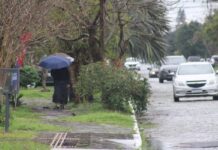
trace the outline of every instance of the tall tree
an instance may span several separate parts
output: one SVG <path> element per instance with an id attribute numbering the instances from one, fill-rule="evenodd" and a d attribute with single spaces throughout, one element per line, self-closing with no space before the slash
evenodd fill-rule
<path id="1" fill-rule="evenodd" d="M 215 15 L 208 16 L 205 23 L 204 23 L 202 35 L 204 38 L 205 43 L 207 47 L 208 48 L 211 55 L 216 54 L 218 53 L 218 35 L 217 37 L 218 33 L 218 11 L 213 14 Z"/>
<path id="2" fill-rule="evenodd" d="M 24 0 L 20 1 L 14 0 L 0 0 L 0 67 L 11 67 L 11 65 L 15 64 L 16 58 L 17 60 L 16 56 L 19 56 L 22 51 L 23 47 L 23 42 L 25 42 L 25 45 L 27 41 L 23 41 L 21 39 L 25 39 L 29 36 L 26 36 L 31 34 L 34 36 L 33 30 L 36 26 L 40 26 L 44 20 L 43 21 L 45 15 L 49 9 L 48 8 L 50 5 L 48 0 L 43 1 L 39 0 Z M 30 34 L 25 34 L 25 33 L 29 33 Z"/>
<path id="3" fill-rule="evenodd" d="M 168 22 L 165 17 L 166 8 L 161 1 L 148 1 L 140 0 L 136 2 L 133 0 L 113 0 L 113 9 L 117 16 L 118 32 L 119 30 L 117 53 L 118 51 L 118 59 L 121 59 L 125 54 L 129 53 L 129 55 L 147 60 L 160 60 L 164 56 L 165 52 L 165 42 L 163 39 L 164 34 L 168 31 L 168 27 L 167 22 Z"/>
<path id="4" fill-rule="evenodd" d="M 186 16 L 185 11 L 184 9 L 180 8 L 178 11 L 176 20 L 177 24 L 176 26 L 177 28 L 184 24 L 185 24 L 186 20 Z"/>
<path id="5" fill-rule="evenodd" d="M 200 24 L 197 22 L 192 22 L 188 24 L 185 24 L 180 27 L 176 30 L 176 46 L 178 51 L 186 57 L 194 55 L 198 55 L 203 57 L 207 57 L 208 53 L 208 52 L 202 40 L 200 32 L 201 32 L 201 24 Z"/>

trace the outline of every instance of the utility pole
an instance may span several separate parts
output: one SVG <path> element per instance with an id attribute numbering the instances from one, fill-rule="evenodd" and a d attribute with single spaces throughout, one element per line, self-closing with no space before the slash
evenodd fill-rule
<path id="1" fill-rule="evenodd" d="M 100 49 L 102 53 L 104 52 L 105 48 L 105 42 L 104 44 L 105 40 L 104 42 L 105 32 L 105 6 L 106 0 L 100 0 Z"/>

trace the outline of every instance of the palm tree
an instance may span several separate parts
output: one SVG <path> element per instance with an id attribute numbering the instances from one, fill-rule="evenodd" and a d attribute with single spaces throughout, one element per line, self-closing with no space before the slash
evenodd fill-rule
<path id="1" fill-rule="evenodd" d="M 117 17 L 119 29 L 119 39 L 117 51 L 118 51 L 118 56 L 117 61 L 119 66 L 120 61 L 124 56 L 127 53 L 135 57 L 140 58 L 146 61 L 160 61 L 164 57 L 166 49 L 166 43 L 164 39 L 164 36 L 169 29 L 168 25 L 168 21 L 165 16 L 166 9 L 162 1 L 155 0 L 151 1 L 147 1 L 141 0 L 136 2 L 133 0 L 129 0 L 125 2 L 122 0 L 122 2 L 118 0 L 114 0 L 114 8 L 117 14 Z"/>

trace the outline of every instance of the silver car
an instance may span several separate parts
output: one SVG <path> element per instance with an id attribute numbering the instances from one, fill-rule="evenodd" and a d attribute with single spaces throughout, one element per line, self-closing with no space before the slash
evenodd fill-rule
<path id="1" fill-rule="evenodd" d="M 218 82 L 216 76 L 216 74 L 211 64 L 207 62 L 191 62 L 187 63 L 180 64 L 177 71 L 173 79 L 173 83 L 174 101 L 178 102 L 180 97 L 189 97 L 208 96 L 213 96 L 213 99 L 218 99 Z"/>

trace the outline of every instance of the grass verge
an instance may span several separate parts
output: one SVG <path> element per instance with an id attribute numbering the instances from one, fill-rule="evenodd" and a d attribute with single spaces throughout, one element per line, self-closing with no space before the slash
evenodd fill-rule
<path id="1" fill-rule="evenodd" d="M 40 91 L 43 89 L 40 87 L 36 87 L 38 88 L 28 88 L 30 89 L 26 88 L 22 88 L 20 91 L 21 94 L 23 94 L 23 98 L 28 99 L 34 99 L 38 98 L 43 99 L 51 99 L 53 92 L 53 87 L 48 87 L 49 91 L 48 92 L 44 92 Z"/>
<path id="2" fill-rule="evenodd" d="M 131 114 L 123 113 L 116 112 L 112 111 L 105 110 L 100 103 L 92 103 L 94 104 L 89 104 L 77 105 L 77 107 L 73 107 L 72 111 L 76 114 L 76 116 L 60 118 L 60 120 L 70 122 L 92 123 L 101 124 L 118 125 L 116 126 L 131 128 L 133 127 L 133 120 L 131 116 Z"/>
<path id="3" fill-rule="evenodd" d="M 48 150 L 50 149 L 48 145 L 46 145 L 34 142 L 28 141 L 19 141 L 13 140 L 15 141 L 9 141 L 3 142 L 5 141 L 0 141 L 0 149 L 3 150 Z"/>
<path id="4" fill-rule="evenodd" d="M 64 127 L 53 125 L 46 123 L 43 122 L 40 117 L 43 114 L 33 112 L 28 108 L 23 107 L 19 107 L 15 109 L 17 110 L 11 110 L 11 117 L 10 122 L 11 122 L 10 126 L 9 131 L 8 133 L 4 133 L 4 128 L 0 126 L 0 149 L 5 150 L 48 150 L 49 146 L 42 144 L 34 142 L 33 139 L 42 131 L 50 132 L 53 131 L 67 131 L 68 129 Z"/>
<path id="5" fill-rule="evenodd" d="M 68 130 L 64 127 L 48 124 L 43 122 L 40 117 L 42 115 L 39 113 L 35 113 L 30 110 L 30 109 L 23 107 L 18 107 L 17 109 L 12 111 L 12 116 L 10 130 L 15 131 L 17 130 L 22 131 L 36 131 L 34 132 L 41 131 L 65 131 Z"/>

